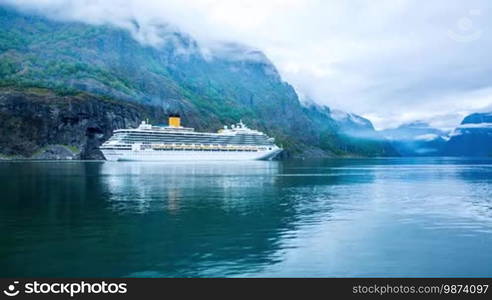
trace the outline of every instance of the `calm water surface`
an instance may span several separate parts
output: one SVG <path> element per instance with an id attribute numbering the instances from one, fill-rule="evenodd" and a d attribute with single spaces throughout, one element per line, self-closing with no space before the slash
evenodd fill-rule
<path id="1" fill-rule="evenodd" d="M 492 160 L 466 159 L 349 159 L 339 160 L 292 162 L 204 163 L 197 164 L 82 162 L 22 162 L 0 163 L 0 276 L 114 276 L 118 277 L 263 276 L 492 276 Z"/>

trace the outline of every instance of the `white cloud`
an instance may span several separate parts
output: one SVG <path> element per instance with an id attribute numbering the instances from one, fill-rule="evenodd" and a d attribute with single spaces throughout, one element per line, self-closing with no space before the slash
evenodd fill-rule
<path id="1" fill-rule="evenodd" d="M 484 122 L 485 123 L 478 123 L 462 124 L 457 127 L 457 128 L 462 129 L 483 129 L 492 128 L 492 123 L 488 123 Z"/>
<path id="2" fill-rule="evenodd" d="M 82 21 L 97 24 L 110 23 L 132 30 L 132 19 L 139 21 L 140 30 L 133 33 L 141 42 L 159 44 L 158 27 L 165 23 L 173 24 L 198 39 L 203 47 L 212 47 L 216 41 L 236 41 L 261 49 L 276 64 L 284 78 L 295 86 L 296 90 L 305 98 L 334 107 L 360 114 L 372 120 L 377 128 L 395 127 L 402 123 L 423 119 L 440 128 L 453 128 L 467 113 L 492 109 L 492 61 L 490 57 L 492 43 L 490 10 L 492 3 L 484 0 L 461 1 L 457 0 L 438 0 L 425 2 L 405 0 L 362 0 L 340 1 L 312 0 L 199 0 L 189 1 L 83 0 L 79 1 L 61 0 L 0 0 L 21 8 L 34 10 L 56 18 Z"/>
<path id="3" fill-rule="evenodd" d="M 415 137 L 414 136 L 414 140 L 420 141 L 424 141 L 429 142 L 437 139 L 440 137 L 436 134 L 422 134 L 424 135 L 419 135 Z"/>

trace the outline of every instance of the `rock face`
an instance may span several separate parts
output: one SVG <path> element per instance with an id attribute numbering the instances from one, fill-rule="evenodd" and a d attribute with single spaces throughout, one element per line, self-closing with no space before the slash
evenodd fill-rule
<path id="1" fill-rule="evenodd" d="M 472 156 L 481 157 L 492 156 L 492 113 L 476 113 L 468 116 L 462 121 L 461 125 L 456 128 L 450 135 L 450 139 L 446 145 L 444 154 L 450 156 Z"/>
<path id="2" fill-rule="evenodd" d="M 49 145 L 44 147 L 39 150 L 33 155 L 29 158 L 36 160 L 71 160 L 80 158 L 80 151 L 76 148 L 63 145 Z"/>
<path id="3" fill-rule="evenodd" d="M 103 159 L 102 153 L 98 149 L 99 145 L 111 136 L 113 129 L 136 127 L 143 120 L 147 118 L 153 121 L 164 120 L 166 114 L 162 109 L 131 103 L 110 101 L 99 97 L 83 94 L 68 96 L 59 96 L 48 90 L 41 90 L 19 91 L 2 89 L 0 93 L 0 152 L 4 158 L 8 157 L 42 159 Z"/>
<path id="4" fill-rule="evenodd" d="M 442 155 L 447 141 L 447 133 L 438 129 L 432 127 L 428 124 L 424 122 L 412 122 L 414 123 L 404 124 L 394 129 L 388 129 L 381 132 L 382 136 L 389 140 L 398 153 L 403 156 L 438 156 Z"/>

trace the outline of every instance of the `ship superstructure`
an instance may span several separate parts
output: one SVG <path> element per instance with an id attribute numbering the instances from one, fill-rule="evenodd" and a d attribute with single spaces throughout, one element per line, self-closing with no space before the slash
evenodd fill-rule
<path id="1" fill-rule="evenodd" d="M 181 127 L 181 118 L 177 115 L 171 115 L 167 126 L 154 126 L 144 121 L 135 129 L 121 129 L 115 130 L 113 136 L 100 147 L 106 159 L 113 161 L 133 161 L 198 160 L 271 160 L 283 150 L 274 144 L 274 140 L 263 133 L 249 128 L 241 122 L 230 127 L 225 126 L 217 133 L 196 132 L 193 128 Z"/>

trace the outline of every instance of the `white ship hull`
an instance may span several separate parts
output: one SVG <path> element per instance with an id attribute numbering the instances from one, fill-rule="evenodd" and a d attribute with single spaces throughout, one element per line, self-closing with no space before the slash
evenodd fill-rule
<path id="1" fill-rule="evenodd" d="M 129 150 L 101 150 L 108 161 L 234 161 L 257 160 L 271 160 L 283 150 L 277 147 L 276 147 L 271 150 L 253 152 L 235 151 L 229 151 L 225 152 L 221 151 L 192 151 L 188 150 L 174 151 L 158 151 L 150 149 L 137 151 Z"/>

